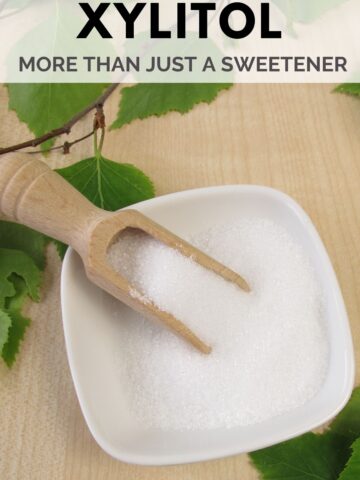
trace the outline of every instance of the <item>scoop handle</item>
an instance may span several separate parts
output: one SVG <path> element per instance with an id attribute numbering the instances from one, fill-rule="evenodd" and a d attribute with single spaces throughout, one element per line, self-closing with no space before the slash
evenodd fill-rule
<path id="1" fill-rule="evenodd" d="M 35 157 L 25 154 L 13 153 L 0 157 L 0 211 L 13 221 L 23 224 L 72 246 L 77 250 L 81 250 L 86 242 L 86 238 L 89 226 L 102 210 L 97 208 L 57 173 L 50 169 L 46 164 Z"/>

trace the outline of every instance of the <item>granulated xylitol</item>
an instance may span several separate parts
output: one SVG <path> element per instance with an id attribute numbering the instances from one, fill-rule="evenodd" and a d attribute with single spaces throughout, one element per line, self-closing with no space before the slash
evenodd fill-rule
<path id="1" fill-rule="evenodd" d="M 118 369 L 129 411 L 144 426 L 170 430 L 184 430 L 242 426 L 261 422 L 294 409 L 306 403 L 320 390 L 326 374 L 328 363 L 328 338 L 323 316 L 323 303 L 322 292 L 310 260 L 302 247 L 285 228 L 265 218 L 243 218 L 232 224 L 218 225 L 189 239 L 196 246 L 242 275 L 251 286 L 252 292 L 247 293 L 166 246 L 142 233 L 133 230 L 125 231 L 111 248 L 107 257 L 113 268 L 129 279 L 134 289 L 134 295 L 139 295 L 180 319 L 214 349 L 210 355 L 203 355 L 164 328 L 135 314 L 125 319 L 119 315 L 119 333 L 116 343 Z"/>

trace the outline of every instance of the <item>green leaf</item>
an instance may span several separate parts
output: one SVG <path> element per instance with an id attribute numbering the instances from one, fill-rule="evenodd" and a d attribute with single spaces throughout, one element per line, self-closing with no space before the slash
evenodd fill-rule
<path id="1" fill-rule="evenodd" d="M 56 128 L 60 127 L 76 114 L 82 110 L 99 97 L 107 85 L 103 84 L 40 84 L 23 83 L 25 84 L 8 84 L 9 100 L 9 109 L 14 110 L 21 121 L 25 122 L 36 137 L 44 134 Z M 42 149 L 46 149 L 50 147 L 54 144 L 54 139 L 40 145 Z"/>
<path id="2" fill-rule="evenodd" d="M 9 314 L 11 321 L 11 326 L 9 330 L 9 338 L 6 344 L 4 345 L 2 353 L 2 357 L 5 362 L 10 369 L 15 361 L 20 348 L 20 344 L 23 339 L 26 330 L 30 324 L 30 319 L 25 317 L 18 311 L 14 311 Z"/>
<path id="3" fill-rule="evenodd" d="M 28 291 L 26 283 L 19 277 L 12 275 L 11 280 L 14 285 L 16 293 L 14 297 L 7 299 L 6 306 L 6 311 L 11 320 L 11 325 L 9 329 L 7 342 L 4 346 L 1 354 L 3 359 L 9 368 L 13 365 L 19 350 L 20 343 L 24 336 L 26 329 L 30 324 L 30 320 L 22 315 L 21 310 L 26 299 Z"/>
<path id="4" fill-rule="evenodd" d="M 360 477 L 360 438 L 353 443 L 352 448 L 352 455 L 345 469 L 340 476 L 338 480 L 358 480 Z"/>
<path id="5" fill-rule="evenodd" d="M 54 239 L 52 240 L 55 246 L 59 256 L 61 260 L 63 260 L 68 247 L 67 245 L 57 240 Z"/>
<path id="6" fill-rule="evenodd" d="M 360 386 L 354 390 L 351 398 L 347 405 L 337 417 L 331 425 L 331 431 L 337 434 L 342 436 L 349 446 L 360 436 Z"/>
<path id="7" fill-rule="evenodd" d="M 25 301 L 28 296 L 28 288 L 26 283 L 21 277 L 14 273 L 9 278 L 13 285 L 15 293 L 14 296 L 7 298 L 5 302 L 5 311 L 10 312 L 17 310 L 21 310 Z"/>
<path id="8" fill-rule="evenodd" d="M 30 325 L 30 320 L 22 315 L 21 310 L 24 302 L 28 294 L 35 301 L 39 301 L 39 288 L 41 281 L 41 271 L 45 266 L 45 260 L 44 249 L 49 240 L 47 237 L 24 226 L 0 220 L 0 349 L 1 356 L 9 367 L 13 365 L 26 329 Z"/>
<path id="9" fill-rule="evenodd" d="M 355 96 L 360 96 L 360 83 L 348 83 L 346 84 L 342 84 L 338 86 L 334 89 L 335 92 L 342 93 Z"/>
<path id="10" fill-rule="evenodd" d="M 121 92 L 121 96 L 117 118 L 111 126 L 111 129 L 119 128 L 126 124 L 130 123 L 136 119 L 144 119 L 154 115 L 157 116 L 163 115 L 171 111 L 176 111 L 180 113 L 185 113 L 189 111 L 197 104 L 202 102 L 209 103 L 215 99 L 220 91 L 231 87 L 231 84 L 138 84 L 138 85 L 123 88 Z"/>
<path id="11" fill-rule="evenodd" d="M 8 84 L 9 98 L 9 108 L 16 112 L 20 120 L 26 123 L 35 136 L 42 135 L 61 126 L 99 97 L 108 84 L 103 83 L 99 84 L 95 83 L 84 84 L 72 83 L 57 83 L 57 79 L 64 77 L 51 70 L 47 72 L 32 72 L 36 79 L 35 83 Z M 73 51 L 81 58 L 85 56 L 108 56 L 114 53 L 114 49 L 111 43 L 107 40 L 99 42 L 81 42 L 75 37 L 79 27 L 79 8 L 76 2 L 66 2 L 59 0 L 53 0 L 48 3 L 41 22 L 34 22 L 34 28 L 29 31 L 17 41 L 7 58 L 7 71 L 10 76 L 18 70 L 18 56 L 31 57 L 39 48 L 45 57 L 51 58 L 64 56 L 64 50 Z M 54 139 L 41 145 L 42 150 L 53 146 Z"/>
<path id="12" fill-rule="evenodd" d="M 39 269 L 43 270 L 45 266 L 45 255 L 44 253 L 46 244 L 48 243 L 48 239 L 42 234 L 22 225 L 5 221 L 0 221 L 0 248 L 21 250 L 30 256 L 36 264 Z"/>
<path id="13" fill-rule="evenodd" d="M 142 172 L 132 165 L 117 163 L 102 157 L 98 158 L 91 157 L 65 168 L 56 171 L 61 175 L 92 202 L 97 206 L 107 210 L 114 211 L 124 207 L 153 197 L 154 195 L 154 188 L 150 179 Z"/>
<path id="14" fill-rule="evenodd" d="M 360 435 L 360 388 L 355 389 L 351 398 L 344 410 L 340 413 L 325 433 L 321 435 L 309 433 L 294 439 L 272 447 L 251 453 L 250 456 L 255 466 L 261 473 L 264 480 L 306 480 L 310 479 L 329 480 L 336 480 L 348 461 L 351 454 L 351 445 Z"/>
<path id="15" fill-rule="evenodd" d="M 11 298 L 17 293 L 13 283 L 10 278 L 13 273 L 15 273 L 19 276 L 24 279 L 29 296 L 35 301 L 39 301 L 39 289 L 41 281 L 41 273 L 40 271 L 34 262 L 28 255 L 21 251 L 0 248 L 0 308 L 4 307 L 7 298 Z"/>
<path id="16" fill-rule="evenodd" d="M 261 472 L 263 480 L 337 480 L 346 460 L 346 454 L 340 437 L 327 434 L 319 435 L 309 433 L 300 437 L 263 450 L 249 454 L 256 468 Z"/>
<path id="17" fill-rule="evenodd" d="M 51 240 L 55 245 L 61 260 L 63 259 L 67 248 L 67 246 L 60 242 L 31 229 L 23 225 L 6 221 L 0 221 L 0 248 L 20 250 L 30 256 L 40 270 L 44 270 L 45 266 L 45 248 Z"/>
<path id="18" fill-rule="evenodd" d="M 4 346 L 8 340 L 9 334 L 9 330 L 11 326 L 11 319 L 9 315 L 9 314 L 2 310 L 0 310 L 0 353 L 4 352 L 3 351 Z"/>

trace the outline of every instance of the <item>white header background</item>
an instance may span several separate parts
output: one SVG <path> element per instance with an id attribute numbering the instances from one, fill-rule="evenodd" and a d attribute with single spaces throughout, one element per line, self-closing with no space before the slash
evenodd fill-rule
<path id="1" fill-rule="evenodd" d="M 87 17 L 77 2 L 69 0 L 0 0 L 0 82 L 150 82 L 236 82 L 240 83 L 299 82 L 360 82 L 360 0 L 270 0 L 270 30 L 281 30 L 282 39 L 260 39 L 260 0 L 243 1 L 253 9 L 256 19 L 255 29 L 246 39 L 236 40 L 226 37 L 219 27 L 219 13 L 231 0 L 216 0 L 216 11 L 209 12 L 209 39 L 198 39 L 198 13 L 190 11 L 190 0 L 182 0 L 188 8 L 187 29 L 187 39 L 150 39 L 150 9 L 147 4 L 135 24 L 135 39 L 125 39 L 125 23 L 112 4 L 101 18 L 102 22 L 113 35 L 113 39 L 102 39 L 98 32 L 94 29 L 87 39 L 78 39 L 77 36 L 87 22 Z M 346 57 L 346 71 L 317 72 L 311 68 L 309 72 L 295 71 L 293 60 L 289 60 L 289 71 L 285 72 L 285 62 L 280 57 L 301 57 Z M 159 0 L 161 29 L 175 28 L 177 21 L 177 2 L 173 0 Z M 53 57 L 63 57 L 66 70 L 68 57 L 77 57 L 71 61 L 76 71 L 53 71 Z M 168 63 L 173 66 L 174 57 L 180 57 L 177 63 L 183 65 L 183 71 L 149 71 L 153 62 L 165 68 Z M 251 71 L 238 71 L 235 58 L 241 62 L 247 57 L 254 57 Z M 231 26 L 240 30 L 244 23 L 244 15 L 238 11 L 231 16 Z M 274 61 L 278 71 L 256 71 L 257 57 L 266 57 L 259 61 L 263 70 L 269 69 L 269 57 L 279 57 Z M 20 56 L 28 60 L 33 56 L 35 69 L 20 71 Z M 126 71 L 127 57 L 138 61 L 139 71 Z M 228 58 L 227 65 L 232 65 L 234 70 L 227 72 L 222 70 L 224 57 Z M 129 11 L 135 6 L 135 0 L 128 0 L 123 3 Z M 214 68 L 203 69 L 209 56 Z M 189 63 L 184 57 L 196 57 L 189 72 Z M 91 56 L 96 57 L 91 63 L 91 72 L 88 62 L 82 58 Z M 39 64 L 43 70 L 48 63 L 50 69 L 42 72 L 35 67 Z M 91 1 L 91 5 L 94 11 L 101 2 Z M 111 71 L 118 56 L 117 69 Z M 97 72 L 97 61 L 103 62 Z M 47 61 L 38 59 L 47 57 Z"/>

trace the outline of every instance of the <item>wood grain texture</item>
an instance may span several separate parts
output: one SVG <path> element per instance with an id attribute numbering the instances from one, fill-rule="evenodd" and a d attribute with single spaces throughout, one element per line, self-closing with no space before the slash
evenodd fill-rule
<path id="1" fill-rule="evenodd" d="M 357 365 L 360 365 L 360 133 L 360 101 L 331 93 L 332 85 L 241 85 L 221 94 L 211 106 L 201 105 L 185 116 L 173 113 L 163 118 L 138 121 L 108 135 L 105 144 L 104 155 L 116 161 L 133 163 L 154 178 L 158 194 L 197 187 L 222 184 L 247 183 L 273 186 L 293 196 L 311 216 L 327 247 L 340 281 L 351 322 L 356 351 Z M 254 480 L 258 478 L 245 455 L 199 464 L 160 468 L 130 466 L 111 459 L 94 442 L 83 420 L 74 391 L 67 363 L 61 323 L 59 292 L 60 263 L 50 247 L 41 305 L 30 304 L 28 310 L 34 321 L 26 336 L 18 361 L 11 372 L 0 366 L 0 478 L 8 480 L 65 480 L 181 480 Z M 7 94 L 5 88 L 0 88 L 0 113 L 3 120 L 0 132 L 0 145 L 5 146 L 23 139 L 29 135 L 27 128 L 18 122 L 14 113 L 7 111 Z M 91 154 L 91 141 L 73 149 L 72 160 L 79 160 Z M 105 107 L 109 124 L 116 114 L 118 99 L 115 95 Z M 57 154 L 48 161 L 53 166 L 59 167 L 67 164 L 71 158 Z M 86 132 L 91 121 L 91 116 L 75 127 L 74 136 Z"/>

